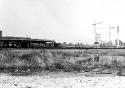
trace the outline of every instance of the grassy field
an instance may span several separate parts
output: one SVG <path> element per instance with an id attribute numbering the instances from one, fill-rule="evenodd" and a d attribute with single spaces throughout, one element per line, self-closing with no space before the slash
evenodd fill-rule
<path id="1" fill-rule="evenodd" d="M 120 75 L 124 75 L 125 59 L 125 50 L 121 49 L 117 50 L 119 49 L 112 50 L 114 49 L 99 49 L 94 49 L 86 50 L 82 49 L 80 50 L 76 49 L 70 50 L 66 49 L 58 50 L 35 50 L 31 49 L 29 50 L 1 50 L 0 53 L 0 69 L 1 73 L 6 72 L 4 73 L 9 73 L 13 75 L 27 75 L 40 73 L 42 71 L 49 71 L 53 72 L 57 71 L 70 72 L 93 72 L 91 71 L 98 73 L 105 73 L 109 74 L 115 70 L 119 72 L 117 73 Z"/>

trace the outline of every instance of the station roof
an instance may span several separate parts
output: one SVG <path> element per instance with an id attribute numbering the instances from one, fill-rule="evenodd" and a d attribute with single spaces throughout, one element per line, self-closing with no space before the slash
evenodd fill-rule
<path id="1" fill-rule="evenodd" d="M 48 42 L 52 42 L 54 40 L 42 39 L 32 39 L 29 37 L 19 37 L 7 36 L 3 36 L 5 37 L 1 37 L 0 40 L 4 40 L 4 41 L 8 40 L 12 41 L 10 40 L 18 40 L 16 41 L 20 40 L 24 41 L 22 40 L 27 41 L 27 40 L 30 41 L 34 41 L 38 42 L 36 41 L 41 42 L 39 41 L 43 42 L 41 41 Z"/>

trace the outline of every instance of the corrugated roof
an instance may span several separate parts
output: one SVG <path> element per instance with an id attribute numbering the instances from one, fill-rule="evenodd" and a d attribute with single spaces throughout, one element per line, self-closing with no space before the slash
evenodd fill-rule
<path id="1" fill-rule="evenodd" d="M 46 41 L 50 42 L 54 40 L 42 39 L 32 39 L 29 37 L 19 37 L 7 36 L 3 36 L 5 37 L 1 37 L 0 40 L 22 40 L 35 41 Z"/>

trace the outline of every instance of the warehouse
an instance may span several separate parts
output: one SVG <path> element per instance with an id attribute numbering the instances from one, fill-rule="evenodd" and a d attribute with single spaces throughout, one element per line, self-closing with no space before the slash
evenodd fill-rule
<path id="1" fill-rule="evenodd" d="M 2 31 L 0 31 L 0 48 L 53 48 L 54 47 L 54 43 L 56 43 L 52 40 L 40 39 L 32 39 L 29 37 L 20 37 L 6 36 L 2 36 Z"/>

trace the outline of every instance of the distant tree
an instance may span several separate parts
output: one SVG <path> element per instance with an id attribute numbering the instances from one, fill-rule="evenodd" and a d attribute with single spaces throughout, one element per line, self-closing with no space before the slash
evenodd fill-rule
<path id="1" fill-rule="evenodd" d="M 73 47 L 74 46 L 73 43 L 69 43 L 69 45 L 68 43 L 69 47 Z"/>
<path id="2" fill-rule="evenodd" d="M 124 46 L 124 42 L 120 40 L 119 39 L 119 44 L 120 46 Z M 118 44 L 116 39 L 115 42 L 116 46 Z"/>
<path id="3" fill-rule="evenodd" d="M 62 44 L 63 47 L 66 47 L 67 45 L 66 41 L 65 43 L 64 41 Z"/>

